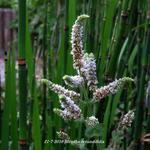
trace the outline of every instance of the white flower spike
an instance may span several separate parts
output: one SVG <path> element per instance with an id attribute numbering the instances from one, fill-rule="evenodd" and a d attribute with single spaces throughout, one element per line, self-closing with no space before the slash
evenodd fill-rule
<path id="1" fill-rule="evenodd" d="M 80 16 L 79 16 L 75 22 L 75 23 L 72 28 L 71 39 L 72 48 L 71 55 L 72 53 L 74 63 L 73 66 L 78 72 L 80 69 L 83 65 L 84 47 L 83 49 L 83 25 L 82 23 L 84 19 L 89 18 L 89 16 L 87 15 L 82 15 Z"/>
<path id="2" fill-rule="evenodd" d="M 73 99 L 74 100 L 79 99 L 80 98 L 80 94 L 70 90 L 66 89 L 63 87 L 57 84 L 55 84 L 50 81 L 46 79 L 41 79 L 40 82 L 47 84 L 50 89 L 56 93 L 58 93 L 60 95 L 64 95 Z"/>
<path id="3" fill-rule="evenodd" d="M 133 82 L 134 81 L 133 79 L 128 77 L 124 77 L 124 78 L 119 79 L 112 82 L 106 86 L 104 86 L 100 88 L 96 89 L 97 90 L 93 93 L 94 99 L 93 97 L 94 101 L 99 101 L 103 98 L 110 94 L 114 94 L 118 92 L 117 91 L 121 89 L 124 84 L 125 83 L 131 81 Z"/>

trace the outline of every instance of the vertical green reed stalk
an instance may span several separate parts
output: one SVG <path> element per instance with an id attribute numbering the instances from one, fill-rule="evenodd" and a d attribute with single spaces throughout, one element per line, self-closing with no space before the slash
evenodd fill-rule
<path id="1" fill-rule="evenodd" d="M 147 89 L 148 90 L 148 92 L 146 96 L 148 96 L 146 98 L 147 102 L 147 106 L 146 106 L 148 111 L 147 112 L 147 116 L 146 120 L 147 118 L 146 123 L 147 123 L 146 126 L 146 132 L 147 134 L 150 133 L 150 107 L 149 103 L 148 103 L 150 99 L 149 100 L 150 96 L 149 90 Z M 149 150 L 150 144 L 149 142 L 146 142 L 144 145 L 144 150 Z M 149 88 L 150 77 L 147 69 L 147 75 L 148 83 L 147 87 L 148 89 Z M 150 67 L 150 50 L 148 53 L 148 63 L 147 67 Z M 147 12 L 148 13 L 150 8 L 149 7 Z M 149 21 L 150 18 L 148 18 L 148 19 L 148 23 L 150 20 Z M 149 24 L 148 27 L 149 28 L 150 28 Z"/>
<path id="2" fill-rule="evenodd" d="M 28 70 L 28 81 L 30 96 L 31 96 L 30 98 L 29 105 L 30 103 L 29 114 L 29 120 L 28 138 L 28 142 L 31 143 L 33 139 L 34 143 L 33 146 L 35 150 L 41 150 L 41 132 L 40 125 L 39 114 L 39 110 L 37 94 L 37 87 L 35 77 L 35 61 L 33 49 L 31 43 L 31 41 L 29 29 L 28 17 L 28 13 L 27 12 L 26 19 L 26 59 Z"/>
<path id="3" fill-rule="evenodd" d="M 65 17 L 64 32 L 64 57 L 63 55 L 64 60 L 64 64 L 66 64 L 64 67 L 63 75 L 64 74 L 66 74 L 68 70 L 66 70 L 70 68 L 68 66 L 67 68 L 68 60 L 68 55 L 69 57 L 68 53 L 69 49 L 68 50 L 69 46 L 69 30 L 68 19 L 69 15 L 68 14 L 69 4 L 69 0 L 65 0 Z"/>
<path id="4" fill-rule="evenodd" d="M 150 133 L 150 107 L 148 105 L 148 110 L 147 123 L 146 132 L 147 134 Z M 144 150 L 149 150 L 150 144 L 150 143 L 146 142 L 148 143 L 145 143 L 144 148 Z M 149 94 L 149 93 L 148 92 L 148 94 Z"/>
<path id="5" fill-rule="evenodd" d="M 98 1 L 94 0 L 95 1 L 90 0 L 88 4 L 88 8 L 89 6 L 87 14 L 90 16 L 90 20 L 88 22 L 87 32 L 89 32 L 87 37 L 85 38 L 87 38 L 86 47 L 86 51 L 90 53 L 91 52 L 93 52 L 97 49 L 94 49 L 95 43 L 95 23 L 96 15 L 95 17 L 96 13 L 96 2 Z"/>
<path id="6" fill-rule="evenodd" d="M 138 31 L 138 35 L 137 39 L 139 44 L 138 45 L 138 62 L 137 79 L 137 92 L 136 109 L 135 123 L 134 132 L 134 137 L 135 145 L 134 150 L 137 150 L 141 148 L 141 143 L 140 139 L 142 134 L 143 121 L 144 111 L 144 101 L 145 86 L 146 68 L 148 61 L 147 63 L 148 57 L 148 53 L 150 46 L 150 35 L 149 24 L 145 29 L 145 30 L 144 34 L 141 33 L 143 33 L 143 29 L 139 28 Z M 145 14 L 142 8 L 144 8 L 145 5 L 146 7 L 146 0 L 145 3 L 143 1 L 139 0 L 138 3 L 138 15 L 139 13 L 138 19 L 138 23 L 140 24 L 142 20 L 142 17 L 146 15 Z M 142 40 L 143 35 L 144 35 L 144 38 Z M 143 44 L 142 42 L 143 40 Z"/>
<path id="7" fill-rule="evenodd" d="M 119 54 L 120 54 L 121 48 L 123 44 L 123 43 L 125 40 L 127 32 L 126 33 L 128 14 L 127 8 L 128 9 L 129 0 L 126 1 L 124 0 L 122 2 L 122 8 L 121 12 L 118 26 L 117 31 L 118 29 L 117 34 L 114 45 L 110 50 L 110 55 L 111 55 L 108 71 L 108 76 L 111 76 L 109 77 L 114 78 L 116 71 L 117 62 Z"/>
<path id="8" fill-rule="evenodd" d="M 147 108 L 148 106 L 148 110 L 147 114 L 148 113 L 147 119 L 146 123 L 147 121 L 146 132 L 147 134 L 150 133 L 150 108 L 148 103 L 147 106 L 148 104 Z M 150 143 L 146 142 L 144 145 L 144 150 L 149 150 L 150 144 Z M 148 96 L 149 99 L 149 94 Z M 146 93 L 148 94 L 150 93 Z M 148 86 L 149 86 L 149 85 L 148 84 Z"/>
<path id="9" fill-rule="evenodd" d="M 34 93 L 33 95 L 34 87 L 33 83 L 34 79 L 34 62 L 33 53 L 31 45 L 31 42 L 29 30 L 28 17 L 28 12 L 26 15 L 26 60 L 28 71 L 28 82 L 29 80 L 28 85 L 30 90 L 28 90 L 30 95 L 31 95 L 29 103 L 30 104 L 29 107 L 29 118 L 28 122 L 29 120 L 28 136 L 28 142 L 30 143 L 32 140 L 32 132 L 31 134 L 32 123 L 33 107 L 33 102 L 34 96 L 33 98 Z"/>
<path id="10" fill-rule="evenodd" d="M 26 45 L 26 0 L 19 0 L 19 24 L 18 33 L 19 31 L 18 48 L 19 53 L 18 55 L 19 75 L 19 144 L 20 150 L 26 150 L 27 148 L 27 113 L 27 76 L 26 61 L 25 57 Z"/>
<path id="11" fill-rule="evenodd" d="M 41 150 L 42 148 L 42 144 L 40 143 L 42 143 L 41 139 L 42 141 L 41 135 L 42 133 L 40 127 L 40 123 L 41 123 L 39 119 L 39 111 L 38 98 L 36 88 L 36 82 L 34 77 L 33 82 L 33 86 L 32 97 L 34 98 L 33 105 L 33 112 L 32 125 L 33 123 L 32 129 L 33 133 L 34 149 L 37 150 Z"/>
<path id="12" fill-rule="evenodd" d="M 43 14 L 45 15 L 44 18 L 44 22 L 43 37 L 43 46 L 42 44 L 43 48 L 42 46 L 43 50 L 42 48 L 43 54 L 43 78 L 46 78 L 47 76 L 47 53 L 48 55 L 47 46 L 47 11 L 48 1 L 46 0 L 44 2 L 45 13 Z M 46 89 L 47 91 L 46 85 L 43 85 L 43 95 L 42 102 L 43 106 L 42 115 L 42 125 L 43 123 L 42 132 L 42 145 L 44 148 L 44 141 L 46 137 L 46 118 L 47 102 L 47 98 Z"/>
<path id="13" fill-rule="evenodd" d="M 13 51 L 13 52 L 10 52 L 11 56 L 11 77 L 10 75 L 11 83 L 10 82 L 11 89 L 10 93 L 11 97 L 11 104 L 10 102 L 11 108 L 11 132 L 12 142 L 11 149 L 18 150 L 18 131 L 17 116 L 17 104 L 16 89 L 16 74 L 15 65 L 16 61 L 14 60 L 16 60 L 15 55 L 15 51 L 14 51 L 15 49 Z"/>
<path id="14" fill-rule="evenodd" d="M 46 139 L 44 140 L 50 139 L 54 139 L 53 137 L 54 127 L 52 126 L 53 118 L 52 120 L 53 116 L 53 112 L 52 110 L 53 106 L 53 102 L 51 101 L 49 101 L 49 99 L 51 96 L 51 92 L 48 88 L 47 92 L 48 90 L 47 99 L 48 99 L 47 102 L 46 120 L 46 128 L 47 126 L 46 130 L 47 132 Z M 51 4 L 49 1 L 47 4 L 47 22 L 48 22 L 47 27 L 47 38 L 48 43 L 51 43 L 50 42 L 51 34 L 52 36 L 50 21 L 49 23 L 48 20 L 52 21 L 50 20 L 51 18 L 51 14 L 52 12 L 50 7 L 48 7 L 52 5 Z M 52 53 L 51 44 L 50 44 L 47 45 L 48 55 L 48 72 L 47 74 L 49 79 L 51 79 L 52 71 L 51 73 L 52 68 L 51 65 L 52 61 L 51 54 Z M 44 150 L 54 149 L 53 148 L 53 144 L 51 143 L 46 144 L 44 146 Z"/>
<path id="15" fill-rule="evenodd" d="M 11 137 L 12 140 L 11 149 L 13 149 L 17 150 L 18 148 L 18 139 L 17 122 L 17 118 L 16 95 L 16 78 L 15 73 L 16 75 L 15 68 L 15 61 L 14 52 L 12 52 L 8 54 L 8 60 L 6 55 L 5 62 L 5 97 L 4 110 L 2 116 L 2 135 L 1 133 L 2 139 L 1 147 L 0 149 L 9 149 L 10 141 L 9 143 L 10 139 L 9 137 Z"/>
<path id="16" fill-rule="evenodd" d="M 72 58 L 70 54 L 70 35 L 72 27 L 73 24 L 75 19 L 76 19 L 76 1 L 72 0 L 66 0 L 65 3 L 65 7 L 66 5 L 65 10 L 66 8 L 65 12 L 66 10 L 65 15 L 65 21 L 66 25 L 65 23 L 66 28 L 65 33 L 65 43 L 64 47 L 66 52 L 64 56 L 65 59 L 67 59 L 66 64 L 67 64 L 65 69 L 67 74 L 70 73 L 74 72 L 72 65 L 73 61 L 72 62 Z"/>
<path id="17" fill-rule="evenodd" d="M 113 24 L 113 19 L 115 12 L 115 11 L 118 1 L 116 0 L 109 1 L 111 0 L 107 1 L 105 1 L 106 9 L 105 8 L 104 19 L 103 17 L 104 22 L 102 28 L 101 41 L 101 45 L 100 50 L 98 56 L 98 62 L 97 66 L 98 70 L 98 78 L 100 83 L 102 83 L 103 79 L 103 74 L 105 67 L 106 63 L 103 62 L 106 62 L 106 57 L 108 53 L 109 46 L 111 33 L 112 28 Z"/>
<path id="18" fill-rule="evenodd" d="M 62 80 L 61 77 L 66 73 L 67 69 L 67 58 L 66 54 L 67 56 L 67 51 L 66 46 L 67 48 L 67 43 L 65 43 L 66 39 L 66 31 L 68 30 L 67 21 L 68 4 L 67 0 L 65 2 L 65 4 L 60 0 L 57 3 L 57 11 L 59 11 L 58 15 L 57 13 L 57 18 L 59 19 L 58 21 L 60 33 L 60 37 L 59 38 L 60 42 L 60 46 L 58 50 L 58 65 L 56 66 L 57 68 L 56 67 L 57 72 L 56 77 L 57 75 L 57 82 L 59 82 L 59 84 Z M 61 17 L 62 13 L 60 11 L 63 7 L 65 8 L 64 17 Z M 51 37 L 52 39 L 52 36 Z M 62 62 L 64 63 L 61 63 Z M 52 75 L 52 72 L 51 73 Z"/>

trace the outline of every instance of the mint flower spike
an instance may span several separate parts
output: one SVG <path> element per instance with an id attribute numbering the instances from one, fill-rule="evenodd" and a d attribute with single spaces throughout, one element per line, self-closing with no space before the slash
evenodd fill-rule
<path id="1" fill-rule="evenodd" d="M 65 120 L 67 121 L 68 120 L 76 120 L 80 118 L 81 116 L 76 115 L 72 113 L 69 111 L 67 111 L 67 109 L 62 110 L 57 108 L 54 108 L 53 110 L 54 112 Z"/>
<path id="2" fill-rule="evenodd" d="M 94 101 L 99 101 L 103 98 L 110 94 L 114 94 L 118 92 L 118 90 L 119 90 L 123 87 L 124 83 L 129 82 L 133 82 L 135 81 L 131 78 L 127 77 L 122 77 L 124 78 L 121 78 L 117 80 L 117 79 L 106 86 L 100 87 L 102 88 L 97 88 L 93 94 L 93 97 Z"/>
<path id="3" fill-rule="evenodd" d="M 71 53 L 73 57 L 73 64 L 74 70 L 75 68 L 78 72 L 80 69 L 83 65 L 83 57 L 84 53 L 83 42 L 83 26 L 82 21 L 87 18 L 89 18 L 89 16 L 87 15 L 82 15 L 78 17 L 74 24 L 72 28 L 71 37 L 71 41 L 72 49 Z"/>
<path id="4" fill-rule="evenodd" d="M 65 120 L 75 120 L 80 118 L 81 116 L 81 109 L 79 108 L 80 107 L 76 105 L 73 100 L 70 100 L 72 99 L 63 95 L 60 95 L 59 98 L 61 105 L 62 110 L 60 109 L 54 108 L 53 110 L 54 112 Z"/>
<path id="5" fill-rule="evenodd" d="M 93 53 L 87 54 L 89 53 L 85 53 L 83 58 L 84 62 L 83 60 L 83 66 L 80 71 L 81 71 L 81 73 L 86 80 L 88 86 L 90 91 L 95 91 L 97 88 L 97 84 L 98 82 L 96 72 L 96 61 Z"/>
<path id="6" fill-rule="evenodd" d="M 64 95 L 68 97 L 69 97 L 74 100 L 78 100 L 80 98 L 80 94 L 75 92 L 71 90 L 66 89 L 60 85 L 56 84 L 55 84 L 52 82 L 46 79 L 41 79 L 40 82 L 45 84 L 48 85 L 49 88 L 56 93 L 60 95 Z"/>

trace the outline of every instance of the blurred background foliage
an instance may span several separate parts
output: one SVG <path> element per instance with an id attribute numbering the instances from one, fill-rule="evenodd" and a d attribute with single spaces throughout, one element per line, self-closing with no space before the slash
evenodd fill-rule
<path id="1" fill-rule="evenodd" d="M 98 137 L 105 142 L 99 148 L 94 145 L 79 145 L 79 149 L 100 149 L 115 150 L 110 146 L 112 141 L 119 145 L 119 150 L 149 150 L 150 146 L 150 139 L 147 137 L 150 132 L 150 86 L 149 82 L 150 76 L 150 4 L 149 0 L 57 0 L 14 0 L 8 1 L 4 0 L 0 0 L 0 7 L 13 9 L 17 13 L 16 18 L 12 23 L 12 28 L 15 28 L 20 34 L 11 51 L 7 51 L 5 58 L 5 82 L 3 87 L 1 83 L 0 93 L 1 101 L 0 105 L 1 113 L 1 149 L 5 150 L 9 149 L 18 150 L 18 141 L 20 145 L 20 149 L 33 149 L 37 150 L 60 149 L 78 149 L 74 146 L 49 143 L 44 145 L 45 139 L 51 140 L 57 139 L 56 131 L 69 129 L 70 135 L 75 140 L 80 124 L 66 123 L 53 112 L 53 108 L 59 107 L 59 104 L 57 95 L 48 90 L 46 86 L 39 85 L 38 79 L 42 78 L 46 78 L 60 84 L 64 85 L 62 78 L 65 74 L 72 75 L 75 71 L 72 66 L 72 57 L 70 54 L 71 49 L 70 44 L 70 35 L 73 24 L 79 14 L 87 14 L 91 17 L 84 25 L 84 43 L 86 51 L 94 53 L 97 63 L 97 75 L 99 82 L 99 87 L 107 84 L 117 78 L 128 76 L 135 79 L 135 84 L 127 85 L 118 94 L 110 96 L 97 104 L 97 109 L 96 116 L 99 120 L 101 124 L 98 128 L 86 130 L 85 135 L 82 133 L 82 139 L 92 139 Z M 132 126 L 128 132 L 124 132 L 123 138 L 118 134 L 113 134 L 121 115 L 126 113 L 131 109 L 135 109 L 135 119 Z M 25 60 L 26 67 L 15 68 L 16 57 Z M 19 128 L 20 124 L 25 124 L 28 126 Z M 22 48 L 16 48 L 16 42 Z M 23 140 L 18 137 L 23 136 Z"/>

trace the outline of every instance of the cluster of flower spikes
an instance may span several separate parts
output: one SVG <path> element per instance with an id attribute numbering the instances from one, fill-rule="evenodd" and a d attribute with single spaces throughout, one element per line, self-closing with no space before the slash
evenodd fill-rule
<path id="1" fill-rule="evenodd" d="M 116 80 L 106 86 L 105 86 L 98 88 L 97 86 L 98 82 L 96 72 L 96 61 L 93 54 L 91 53 L 89 54 L 84 52 L 83 39 L 83 23 L 85 19 L 89 18 L 89 16 L 87 15 L 82 15 L 77 18 L 72 28 L 71 39 L 72 50 L 71 53 L 73 57 L 73 66 L 75 70 L 76 68 L 77 74 L 78 75 L 73 76 L 65 75 L 63 78 L 66 84 L 72 87 L 83 87 L 81 86 L 85 84 L 88 86 L 89 90 L 93 92 L 93 99 L 95 102 L 99 101 L 106 96 L 110 94 L 114 94 L 123 86 L 125 82 L 132 81 L 134 80 L 132 78 L 126 77 Z M 54 111 L 55 112 L 66 120 L 72 120 L 78 119 L 82 116 L 81 114 L 81 110 L 77 104 L 76 105 L 76 100 L 80 99 L 80 94 L 70 90 L 66 89 L 60 85 L 52 83 L 51 81 L 44 79 L 40 80 L 47 84 L 51 90 L 60 95 L 62 95 L 60 98 L 61 107 L 62 109 L 55 108 Z"/>
<path id="2" fill-rule="evenodd" d="M 93 100 L 95 101 L 99 101 L 106 96 L 110 94 L 115 94 L 119 89 L 123 87 L 124 83 L 125 83 L 129 81 L 134 81 L 134 80 L 128 77 L 125 77 L 117 80 L 117 79 L 113 82 L 106 86 L 105 86 L 98 88 L 97 86 L 98 82 L 96 72 L 96 61 L 94 57 L 93 53 L 91 53 L 89 54 L 84 52 L 83 43 L 83 21 L 90 17 L 87 15 L 82 15 L 78 17 L 73 26 L 72 30 L 71 39 L 72 49 L 71 53 L 73 56 L 73 60 L 74 64 L 73 65 L 76 70 L 77 70 L 78 74 L 78 81 L 79 81 L 79 77 L 82 79 L 82 84 L 79 84 L 80 82 L 77 82 L 77 80 L 72 80 L 72 84 L 73 82 L 81 86 L 83 83 L 83 82 L 87 82 L 86 83 L 89 88 L 89 90 L 93 92 Z M 66 79 L 66 80 L 69 79 L 69 75 Z"/>

